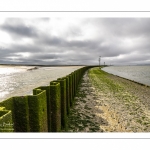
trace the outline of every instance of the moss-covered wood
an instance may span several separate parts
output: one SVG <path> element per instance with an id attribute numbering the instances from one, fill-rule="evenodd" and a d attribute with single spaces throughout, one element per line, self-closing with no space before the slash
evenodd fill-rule
<path id="1" fill-rule="evenodd" d="M 60 82 L 61 92 L 61 123 L 62 129 L 66 129 L 67 123 L 67 108 L 66 104 L 67 106 L 66 99 L 66 79 L 64 78 L 58 78 L 60 79 L 56 79 Z"/>
<path id="2" fill-rule="evenodd" d="M 50 82 L 50 97 L 51 105 L 52 117 L 51 115 L 52 121 L 52 127 L 51 125 L 52 132 L 60 132 L 61 130 L 61 94 L 60 83 L 56 82 Z"/>
<path id="3" fill-rule="evenodd" d="M 37 89 L 46 90 L 44 91 L 46 91 L 47 103 L 47 114 L 48 128 L 48 132 L 51 132 L 51 121 L 52 123 L 51 118 L 51 110 L 50 97 L 50 86 L 40 86 L 42 87 L 38 87 L 35 89 L 33 89 L 33 94 L 36 95 L 37 93 Z"/>
<path id="4" fill-rule="evenodd" d="M 70 99 L 70 106 L 72 106 L 73 100 L 72 102 L 73 97 L 72 92 L 72 75 L 70 73 L 69 78 L 69 87 Z"/>
<path id="5" fill-rule="evenodd" d="M 6 110 L 5 107 L 0 107 L 0 132 L 14 132 L 14 130 L 12 118 L 12 112 L 10 110 Z"/>
<path id="6" fill-rule="evenodd" d="M 74 84 L 75 89 L 73 90 L 75 90 L 75 94 L 76 94 L 77 86 L 77 80 L 76 71 L 74 71 L 74 76 L 75 76 L 74 80 L 75 86 Z"/>
<path id="7" fill-rule="evenodd" d="M 69 81 L 69 76 L 64 77 L 66 80 L 66 106 L 67 114 L 69 114 L 70 110 L 70 94 L 69 90 L 70 92 Z"/>
<path id="8" fill-rule="evenodd" d="M 14 102 L 13 100 L 14 104 L 14 128 L 15 132 L 29 132 L 29 117 L 28 102 L 28 96 L 21 96 L 19 97 L 14 97 Z"/>
<path id="9" fill-rule="evenodd" d="M 30 132 L 48 132 L 47 117 L 47 101 L 46 92 L 45 90 L 43 91 L 39 89 L 38 89 L 34 91 L 35 92 L 33 93 L 37 95 L 29 95 L 28 97 L 29 113 L 29 118 Z"/>
<path id="10" fill-rule="evenodd" d="M 13 97 L 10 98 L 5 100 L 1 102 L 0 103 L 0 107 L 5 107 L 6 110 L 10 110 L 11 111 L 7 117 L 7 119 L 11 119 L 7 122 L 11 122 L 12 126 L 11 124 L 11 128 L 13 128 L 13 129 L 7 130 L 8 131 L 2 130 L 0 132 L 13 132 L 14 131 L 14 121 L 13 122 L 14 118 L 14 108 L 13 101 Z"/>
<path id="11" fill-rule="evenodd" d="M 13 110 L 13 97 L 8 99 L 7 99 L 1 102 L 0 103 L 0 107 L 4 107 L 8 110 Z"/>
<path id="12" fill-rule="evenodd" d="M 74 92 L 74 73 L 73 72 L 71 73 L 72 79 L 72 100 L 73 102 Z"/>
<path id="13" fill-rule="evenodd" d="M 79 70 L 75 71 L 77 72 L 77 86 L 79 82 Z"/>
<path id="14" fill-rule="evenodd" d="M 67 76 L 57 80 L 50 83 L 50 86 L 47 86 L 39 87 L 33 90 L 33 95 L 26 96 L 14 97 L 8 99 L 2 102 L 0 102 L 0 116 L 3 117 L 7 114 L 12 117 L 8 117 L 8 119 L 14 123 L 11 124 L 14 124 L 15 132 L 48 132 L 46 131 L 53 132 L 60 132 L 62 126 L 62 129 L 66 127 L 66 117 L 68 113 L 69 115 L 70 110 L 70 106 L 74 105 L 73 104 L 73 100 L 80 80 L 83 75 L 83 74 L 88 68 L 89 67 L 84 67 L 82 68 L 77 70 L 73 72 Z"/>

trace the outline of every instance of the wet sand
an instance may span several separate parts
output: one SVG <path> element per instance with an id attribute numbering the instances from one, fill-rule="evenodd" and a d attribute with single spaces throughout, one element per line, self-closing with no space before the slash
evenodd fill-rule
<path id="1" fill-rule="evenodd" d="M 49 85 L 50 81 L 52 81 L 67 75 L 76 70 L 80 68 L 82 68 L 82 66 L 68 66 L 62 67 L 54 66 L 56 67 L 40 66 L 24 66 L 6 65 L 0 65 L 0 101 L 3 101 L 11 97 L 17 96 L 32 95 L 33 92 L 32 92 L 34 88 L 41 86 L 45 86 Z"/>
<path id="2" fill-rule="evenodd" d="M 119 77 L 109 74 L 105 75 L 105 80 L 95 74 L 90 73 L 93 77 L 89 75 L 89 72 L 87 71 L 84 76 L 79 87 L 78 92 L 75 98 L 74 106 L 71 109 L 70 115 L 68 119 L 68 132 L 150 132 L 150 88 Z"/>

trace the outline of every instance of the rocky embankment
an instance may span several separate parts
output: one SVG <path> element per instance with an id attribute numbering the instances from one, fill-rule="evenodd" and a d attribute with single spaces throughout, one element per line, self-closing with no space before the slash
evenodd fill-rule
<path id="1" fill-rule="evenodd" d="M 99 68 L 93 68 L 88 71 L 84 75 L 78 90 L 75 100 L 74 105 L 71 110 L 68 119 L 68 132 L 150 132 L 150 88 L 130 81 L 101 71 Z"/>

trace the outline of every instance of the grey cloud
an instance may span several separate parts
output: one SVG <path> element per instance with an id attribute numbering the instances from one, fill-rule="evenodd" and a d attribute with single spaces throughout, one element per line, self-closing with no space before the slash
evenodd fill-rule
<path id="1" fill-rule="evenodd" d="M 81 29 L 79 28 L 81 27 L 71 26 L 73 27 L 69 27 L 66 34 L 68 36 L 74 36 L 79 37 L 83 35 L 83 33 Z"/>
<path id="2" fill-rule="evenodd" d="M 32 54 L 44 51 L 44 47 L 40 47 L 40 45 L 36 44 L 27 44 L 23 45 L 19 44 L 15 43 L 17 44 L 10 44 L 9 49 L 11 50 L 8 50 L 13 52 L 14 53 L 21 52 L 25 52 L 34 53 Z"/>
<path id="3" fill-rule="evenodd" d="M 59 55 L 48 53 L 47 54 L 37 53 L 38 54 L 31 55 L 30 58 L 34 59 L 34 58 L 42 60 L 45 59 L 50 59 L 48 60 L 55 59 L 59 58 Z"/>
<path id="4" fill-rule="evenodd" d="M 52 36 L 42 35 L 44 36 L 40 35 L 42 36 L 38 39 L 37 40 L 36 42 L 42 44 L 43 45 L 47 44 L 45 45 L 56 46 L 57 45 L 58 46 L 63 45 L 65 41 L 61 38 L 55 37 L 56 36 Z"/>
<path id="5" fill-rule="evenodd" d="M 37 21 L 43 21 L 47 22 L 48 21 L 49 23 L 50 19 L 51 18 L 44 17 L 42 18 L 36 18 Z"/>
<path id="6" fill-rule="evenodd" d="M 37 35 L 36 30 L 34 28 L 25 26 L 26 25 L 21 24 L 17 25 L 5 24 L 6 25 L 1 25 L 0 28 L 5 31 L 16 36 L 27 37 L 36 37 Z"/>
<path id="7" fill-rule="evenodd" d="M 4 23 L 1 26 L 0 24 L 0 29 L 6 32 L 11 36 L 14 38 L 14 37 L 17 38 L 25 38 L 23 37 L 33 38 L 38 37 L 38 31 L 36 27 L 37 26 L 33 26 L 30 24 L 26 24 L 24 21 L 24 19 L 16 18 L 10 18 L 6 19 Z M 39 18 L 37 21 L 37 18 L 34 22 L 38 23 L 36 22 L 40 20 Z M 48 20 L 45 18 L 41 19 L 44 20 Z"/>
<path id="8" fill-rule="evenodd" d="M 82 48 L 82 50 L 86 49 L 89 50 L 87 49 L 93 50 L 97 49 L 99 44 L 104 41 L 103 40 L 103 38 L 101 41 L 101 39 L 98 41 L 92 40 L 94 39 L 88 40 L 73 40 L 75 39 L 68 41 L 67 39 L 60 37 L 59 37 L 43 34 L 42 33 L 38 39 L 35 39 L 35 43 L 37 43 L 44 46 L 46 45 L 48 46 L 52 46 L 70 49 L 76 49 L 81 50 Z"/>
<path id="9" fill-rule="evenodd" d="M 98 23 L 99 21 L 109 33 L 107 34 L 110 35 L 119 36 L 119 38 L 126 37 L 131 37 L 129 38 L 140 36 L 146 36 L 150 34 L 150 28 L 149 23 L 150 25 L 150 19 L 148 18 L 106 18 L 102 19 L 98 19 Z"/>
<path id="10" fill-rule="evenodd" d="M 141 55 L 142 54 L 136 54 L 132 53 L 134 54 L 129 54 L 123 55 L 123 58 L 114 58 L 112 62 L 115 66 L 116 64 L 127 65 L 125 64 L 129 65 L 127 64 L 133 65 L 140 64 L 144 63 L 147 64 L 147 59 L 148 61 L 150 57 L 150 53 L 149 55 L 145 54 Z"/>
<path id="11" fill-rule="evenodd" d="M 52 20 L 48 18 L 39 18 L 34 20 L 31 26 L 26 25 L 23 20 L 16 19 L 16 21 L 7 19 L 4 24 L 0 26 L 1 30 L 7 31 L 10 35 L 20 38 L 26 37 L 30 37 L 32 41 L 32 44 L 21 44 L 17 43 L 8 45 L 8 49 L 4 50 L 0 50 L 0 59 L 4 62 L 9 57 L 17 57 L 17 62 L 39 64 L 68 64 L 98 64 L 98 57 L 102 56 L 104 62 L 106 57 L 106 60 L 113 63 L 123 63 L 136 63 L 145 62 L 149 60 L 150 52 L 149 48 L 150 46 L 150 25 L 150 18 L 97 18 L 85 19 L 77 26 L 70 26 L 63 35 L 58 35 L 56 36 L 51 33 L 51 30 L 41 30 L 35 25 L 42 20 L 45 24 Z M 84 37 L 84 33 L 88 32 L 86 26 L 89 25 L 94 34 L 88 37 Z M 28 52 L 32 54 L 27 57 L 23 57 L 17 53 L 23 53 Z M 127 39 L 131 40 L 131 44 L 124 41 Z M 117 57 L 122 55 L 126 57 L 121 58 Z M 71 36 L 71 40 L 67 39 Z"/>
<path id="12" fill-rule="evenodd" d="M 36 26 L 36 24 L 43 23 L 48 23 L 50 20 L 50 18 L 42 18 L 28 19 L 31 22 L 29 23 L 25 23 L 25 20 L 27 19 L 14 18 L 9 18 L 5 20 L 4 24 L 0 25 L 0 29 L 6 32 L 11 36 L 14 38 L 18 38 L 14 40 L 16 40 L 21 39 L 25 37 L 32 38 L 32 40 L 36 39 L 41 33 L 40 28 L 39 30 Z"/>

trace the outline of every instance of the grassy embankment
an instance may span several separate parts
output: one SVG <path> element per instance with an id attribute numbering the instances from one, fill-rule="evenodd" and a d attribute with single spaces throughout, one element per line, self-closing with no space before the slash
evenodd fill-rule
<path id="1" fill-rule="evenodd" d="M 150 97 L 150 88 L 127 80 L 107 73 L 101 70 L 97 67 L 98 68 L 93 68 L 89 70 L 87 74 L 83 79 L 79 88 L 78 94 L 76 98 L 75 106 L 71 112 L 70 121 L 71 131 L 92 132 L 150 132 L 150 101 L 149 103 Z M 73 122 L 75 125 L 73 128 Z"/>

